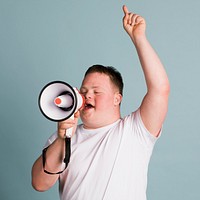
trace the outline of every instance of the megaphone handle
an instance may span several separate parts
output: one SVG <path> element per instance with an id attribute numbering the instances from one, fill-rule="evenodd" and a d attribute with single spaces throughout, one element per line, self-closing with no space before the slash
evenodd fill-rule
<path id="1" fill-rule="evenodd" d="M 73 127 L 70 127 L 72 128 L 66 129 L 65 137 L 66 136 L 67 138 L 71 138 L 73 129 Z M 74 119 L 74 115 L 73 114 L 70 118 L 70 119 Z"/>

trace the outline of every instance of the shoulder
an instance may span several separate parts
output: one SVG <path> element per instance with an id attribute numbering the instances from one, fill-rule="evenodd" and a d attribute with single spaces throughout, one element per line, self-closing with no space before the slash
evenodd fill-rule
<path id="1" fill-rule="evenodd" d="M 48 139 L 45 144 L 44 147 L 45 148 L 52 144 L 57 138 L 57 132 L 54 132 Z"/>
<path id="2" fill-rule="evenodd" d="M 154 145 L 159 137 L 156 137 L 151 134 L 146 128 L 142 120 L 140 112 L 140 108 L 137 109 L 137 110 L 128 115 L 123 118 L 121 122 L 124 128 L 125 135 L 126 134 L 130 136 L 130 137 L 135 139 L 148 146 Z"/>

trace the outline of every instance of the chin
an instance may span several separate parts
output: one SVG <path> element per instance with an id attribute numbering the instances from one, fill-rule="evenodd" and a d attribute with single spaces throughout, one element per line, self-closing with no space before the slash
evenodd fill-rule
<path id="1" fill-rule="evenodd" d="M 89 123 L 89 121 L 91 121 L 90 117 L 83 114 L 80 115 L 81 121 L 82 121 L 84 125 Z"/>
<path id="2" fill-rule="evenodd" d="M 93 123 L 96 121 L 95 118 L 94 118 L 87 116 L 81 116 L 81 119 L 83 124 L 85 128 L 92 129 L 96 128 L 97 124 L 96 126 L 96 123 Z"/>

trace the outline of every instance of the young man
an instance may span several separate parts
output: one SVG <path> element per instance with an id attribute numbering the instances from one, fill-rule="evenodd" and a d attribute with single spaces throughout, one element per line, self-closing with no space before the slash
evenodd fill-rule
<path id="1" fill-rule="evenodd" d="M 41 155 L 34 164 L 32 171 L 32 184 L 35 189 L 39 191 L 43 191 L 47 190 L 54 185 L 57 180 L 59 180 L 60 196 L 62 200 L 140 200 L 146 200 L 147 173 L 149 162 L 154 145 L 160 133 L 167 111 L 169 91 L 169 82 L 164 68 L 157 55 L 147 40 L 145 33 L 146 26 L 145 21 L 141 16 L 129 12 L 126 6 L 123 6 L 124 15 L 123 22 L 124 28 L 130 37 L 137 51 L 145 77 L 147 88 L 147 92 L 138 110 L 134 112 L 122 119 L 120 115 L 120 104 L 122 99 L 123 83 L 121 76 L 114 68 L 99 65 L 90 67 L 84 77 L 80 91 L 84 95 L 86 100 L 85 107 L 75 114 L 75 120 L 68 120 L 58 123 L 58 130 L 47 142 L 48 149 L 46 153 L 46 158 L 45 169 L 51 172 L 56 172 L 62 170 L 65 147 L 65 130 L 74 126 L 73 135 L 71 139 L 72 144 L 70 162 L 66 170 L 61 175 L 52 175 L 46 174 L 43 170 L 42 159 Z M 77 122 L 79 115 L 83 123 L 77 126 Z"/>

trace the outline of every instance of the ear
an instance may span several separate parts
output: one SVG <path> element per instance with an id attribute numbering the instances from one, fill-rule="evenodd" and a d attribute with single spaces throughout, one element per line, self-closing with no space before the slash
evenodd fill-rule
<path id="1" fill-rule="evenodd" d="M 116 105 L 120 105 L 120 104 L 122 100 L 122 95 L 119 93 L 115 93 L 114 102 L 115 107 Z"/>

